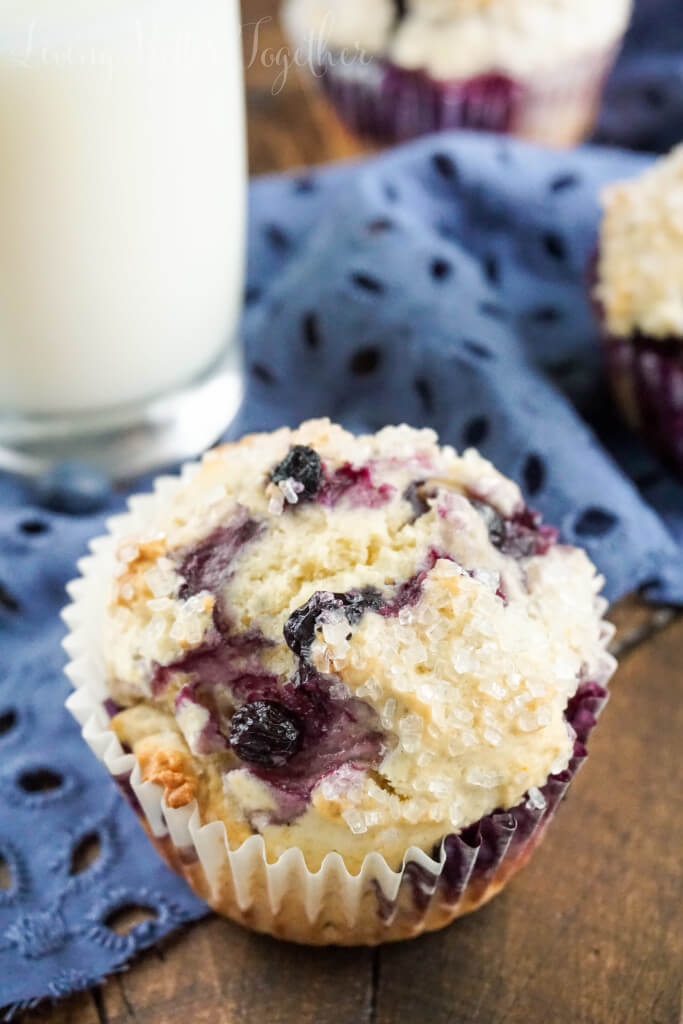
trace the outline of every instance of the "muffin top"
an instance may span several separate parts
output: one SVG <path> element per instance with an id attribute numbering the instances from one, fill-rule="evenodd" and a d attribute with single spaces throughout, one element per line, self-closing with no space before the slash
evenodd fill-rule
<path id="1" fill-rule="evenodd" d="M 209 452 L 193 475 L 161 486 L 141 535 L 121 537 L 103 645 L 111 695 L 119 708 L 111 727 L 137 757 L 144 777 L 164 786 L 167 805 L 178 808 L 196 799 L 202 822 L 224 820 L 232 846 L 260 832 L 271 860 L 296 844 L 314 871 L 330 850 L 338 850 L 352 869 L 376 849 L 396 868 L 412 843 L 428 851 L 445 835 L 469 825 L 496 808 L 510 808 L 528 794 L 533 801 L 549 774 L 563 770 L 572 756 L 572 737 L 563 714 L 580 681 L 606 681 L 614 664 L 603 648 L 608 632 L 601 618 L 606 602 L 596 596 L 603 582 L 582 550 L 556 543 L 556 532 L 524 505 L 520 491 L 472 449 L 459 456 L 449 447 L 439 448 L 434 432 L 401 426 L 359 438 L 323 420 L 256 436 Z"/>
<path id="2" fill-rule="evenodd" d="M 613 335 L 625 337 L 637 332 L 653 339 L 664 339 L 683 336 L 683 145 L 680 145 L 634 180 L 613 184 L 602 191 L 604 213 L 599 240 L 598 279 L 595 294 L 602 307 L 607 329 Z"/>
<path id="3" fill-rule="evenodd" d="M 436 79 L 448 79 L 499 71 L 522 76 L 539 71 L 556 69 L 559 62 L 601 52 L 619 40 L 629 18 L 633 0 L 501 0 L 337 0 L 288 0 L 286 17 L 296 39 L 308 35 L 333 48 L 354 48 L 389 57 L 400 66 L 427 71 Z"/>
<path id="4" fill-rule="evenodd" d="M 377 56 L 384 52 L 393 33 L 397 18 L 397 4 L 392 0 L 373 0 L 369 3 L 364 3 L 359 0 L 286 0 L 282 15 L 296 45 L 305 46 L 306 57 L 314 62 L 322 57 L 326 48 L 346 51 L 349 57 L 357 59 L 361 53 Z"/>

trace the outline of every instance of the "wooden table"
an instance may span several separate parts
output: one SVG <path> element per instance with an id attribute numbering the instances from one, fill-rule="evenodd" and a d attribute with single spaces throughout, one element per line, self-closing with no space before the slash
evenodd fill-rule
<path id="1" fill-rule="evenodd" d="M 370 950 L 300 948 L 253 934 L 212 916 L 174 935 L 97 988 L 24 1015 L 31 1024 L 347 1024 L 423 1024 L 676 1024 L 680 1019 L 680 979 L 683 956 L 680 871 L 682 848 L 680 774 L 683 619 L 667 609 L 654 612 L 631 599 L 613 610 L 621 666 L 612 688 L 612 699 L 592 741 L 590 758 L 540 850 L 519 877 L 486 908 L 441 932 L 403 944 Z M 353 155 L 362 149 L 340 126 L 321 99 L 304 87 L 294 68 L 277 96 L 271 88 L 277 72 L 257 60 L 247 72 L 251 172 L 256 173 Z M 244 0 L 245 21 L 268 19 L 260 24 L 260 49 L 274 56 L 282 45 L 274 0 Z M 254 27 L 245 30 L 245 55 L 251 59 Z"/>

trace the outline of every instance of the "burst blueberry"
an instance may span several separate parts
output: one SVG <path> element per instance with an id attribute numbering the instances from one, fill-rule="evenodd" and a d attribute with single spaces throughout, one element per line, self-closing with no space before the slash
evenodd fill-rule
<path id="1" fill-rule="evenodd" d="M 539 513 L 526 507 L 519 511 L 509 518 L 504 518 L 489 504 L 472 498 L 472 503 L 484 520 L 492 543 L 502 554 L 517 558 L 524 558 L 546 554 L 556 541 L 559 532 L 554 528 L 544 525 Z"/>
<path id="2" fill-rule="evenodd" d="M 338 609 L 343 610 L 350 625 L 357 625 L 365 611 L 369 609 L 379 610 L 383 599 L 378 591 L 370 586 L 360 591 L 351 591 L 347 593 L 334 593 L 323 591 L 315 592 L 308 601 L 291 614 L 284 626 L 284 638 L 290 649 L 299 657 L 307 658 L 313 643 L 318 622 L 325 612 L 330 612 Z"/>
<path id="3" fill-rule="evenodd" d="M 402 495 L 403 499 L 409 503 L 413 510 L 415 520 L 429 512 L 429 504 L 425 496 L 425 480 L 415 480 L 408 485 Z"/>
<path id="4" fill-rule="evenodd" d="M 322 613 L 342 606 L 341 601 L 333 594 L 329 592 L 315 592 L 305 604 L 295 610 L 286 621 L 283 631 L 285 641 L 294 654 L 300 657 L 307 657 L 314 640 L 317 622 Z"/>
<path id="5" fill-rule="evenodd" d="M 505 523 L 503 517 L 490 504 L 482 502 L 478 500 L 472 500 L 472 504 L 479 513 L 484 521 L 488 531 L 491 542 L 495 547 L 501 549 L 505 541 L 506 536 Z"/>
<path id="6" fill-rule="evenodd" d="M 230 745 L 235 754 L 243 761 L 271 768 L 283 766 L 297 753 L 301 746 L 302 726 L 298 716 L 279 702 L 270 700 L 256 700 L 246 704 L 236 711 L 232 718 L 230 734 Z"/>
<path id="7" fill-rule="evenodd" d="M 272 482 L 277 483 L 291 478 L 303 486 L 303 496 L 312 497 L 317 493 L 321 485 L 323 473 L 320 457 L 314 449 L 301 445 L 293 445 L 282 461 L 271 471 L 270 478 Z"/>

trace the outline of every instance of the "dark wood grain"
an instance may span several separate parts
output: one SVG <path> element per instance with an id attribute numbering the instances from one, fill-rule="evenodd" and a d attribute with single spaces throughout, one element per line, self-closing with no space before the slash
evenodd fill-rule
<path id="1" fill-rule="evenodd" d="M 342 951 L 331 949 L 305 950 L 244 931 L 237 926 L 214 917 L 193 927 L 184 935 L 167 944 L 162 951 L 162 959 L 153 951 L 145 955 L 134 968 L 104 986 L 102 1002 L 103 1015 L 110 1024 L 123 1024 L 131 1018 L 141 1024 L 231 1024 L 240 1021 L 261 1020 L 270 1024 L 317 1024 L 323 1020 L 360 1021 L 368 1019 L 368 1002 L 371 989 L 371 954 L 366 951 Z M 320 1008 L 329 1005 L 328 1017 L 321 1016 Z M 329 1000 L 332 986 L 335 999 Z"/>
<path id="2" fill-rule="evenodd" d="M 540 850 L 519 877 L 489 906 L 439 933 L 405 944 L 370 950 L 304 949 L 252 934 L 212 916 L 173 936 L 95 990 L 25 1014 L 27 1024 L 335 1024 L 395 1024 L 402 1021 L 447 1024 L 678 1024 L 680 1012 L 683 919 L 680 865 L 683 843 L 680 822 L 681 667 L 683 662 L 683 619 L 666 609 L 655 612 L 633 598 L 612 610 L 623 662 L 612 687 L 613 697 L 592 742 L 590 758 Z M 274 71 L 257 59 L 247 71 L 250 169 L 257 173 L 352 156 L 362 151 L 329 111 L 323 99 L 292 69 L 280 93 L 273 89 Z M 261 48 L 275 53 L 283 44 L 272 0 L 244 0 L 245 21 L 269 20 L 260 25 Z M 254 27 L 245 30 L 245 53 L 250 59 Z"/>

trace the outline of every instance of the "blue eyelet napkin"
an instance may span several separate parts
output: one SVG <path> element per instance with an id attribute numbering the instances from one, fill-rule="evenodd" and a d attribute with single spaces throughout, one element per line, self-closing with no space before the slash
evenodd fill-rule
<path id="1" fill-rule="evenodd" d="M 520 482 L 530 502 L 561 528 L 565 539 L 584 544 L 608 579 L 606 594 L 613 599 L 642 586 L 651 598 L 683 603 L 683 489 L 622 425 L 605 390 L 586 288 L 586 264 L 596 242 L 597 191 L 604 182 L 637 173 L 652 158 L 608 148 L 554 154 L 497 137 L 452 135 L 423 140 L 365 163 L 258 181 L 252 186 L 245 329 L 248 375 L 247 399 L 229 436 L 326 414 L 357 431 L 399 421 L 436 427 L 442 438 L 460 448 L 472 443 Z M 60 610 L 65 586 L 89 537 L 102 532 L 105 516 L 124 505 L 120 493 L 96 514 L 70 516 L 38 509 L 27 486 L 5 475 L 0 480 L 0 853 L 11 881 L 0 893 L 0 1005 L 13 1006 L 89 986 L 178 925 L 206 912 L 187 886 L 164 867 L 62 705 L 69 688 L 62 671 Z M 614 79 L 600 124 L 600 138 L 654 149 L 675 142 L 683 120 L 683 57 L 668 43 L 683 26 L 680 0 L 669 2 L 663 46 L 652 40 L 652 10 L 664 17 L 661 1 L 649 0 L 643 6 Z M 157 916 L 122 937 L 107 926 L 118 909 L 133 903 L 148 906 Z M 96 834 L 100 855 L 81 872 L 73 851 Z"/>

